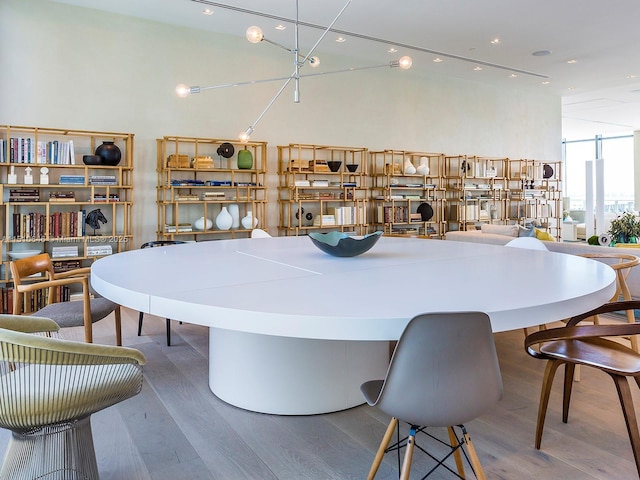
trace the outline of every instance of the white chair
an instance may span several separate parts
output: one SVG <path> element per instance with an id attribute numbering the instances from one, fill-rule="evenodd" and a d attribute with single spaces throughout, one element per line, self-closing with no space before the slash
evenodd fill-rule
<path id="1" fill-rule="evenodd" d="M 542 241 L 534 237 L 517 237 L 507 243 L 505 246 L 510 247 L 544 251 L 548 251 L 548 249 Z"/>
<path id="2" fill-rule="evenodd" d="M 251 238 L 270 238 L 273 236 L 264 230 L 257 228 L 256 228 L 251 231 Z"/>

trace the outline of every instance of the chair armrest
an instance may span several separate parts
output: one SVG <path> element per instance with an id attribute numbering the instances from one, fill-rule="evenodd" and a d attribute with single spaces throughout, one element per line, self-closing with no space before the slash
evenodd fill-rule
<path id="1" fill-rule="evenodd" d="M 8 330 L 0 330 L 0 342 L 6 342 L 28 348 L 0 352 L 0 360 L 27 363 L 51 363 L 53 356 L 57 360 L 54 364 L 61 365 L 95 365 L 117 363 L 137 363 L 143 366 L 146 362 L 146 358 L 139 350 L 127 347 L 111 346 L 56 339 Z M 28 355 L 29 350 L 33 348 L 57 353 L 70 354 L 70 355 L 39 356 L 39 358 L 21 358 L 21 355 Z"/>
<path id="2" fill-rule="evenodd" d="M 0 327 L 9 330 L 26 333 L 59 332 L 59 325 L 54 321 L 50 319 L 42 317 L 15 315 L 3 314 L 0 317 Z"/>
<path id="3" fill-rule="evenodd" d="M 537 358 L 547 358 L 544 354 L 534 348 L 535 345 L 553 341 L 568 340 L 578 340 L 591 338 L 608 337 L 624 336 L 640 334 L 640 324 L 626 324 L 610 324 L 590 325 L 568 326 L 538 331 L 527 336 L 525 340 L 525 349 L 530 356 Z"/>
<path id="4" fill-rule="evenodd" d="M 71 277 L 76 277 L 87 276 L 90 274 L 91 268 L 89 267 L 83 267 L 66 271 L 57 273 L 54 274 L 54 279 L 59 279 Z"/>
<path id="5" fill-rule="evenodd" d="M 88 287 L 87 277 L 73 277 L 69 278 L 50 280 L 45 280 L 27 284 L 17 285 L 15 287 L 17 291 L 21 293 L 38 290 L 45 288 L 67 285 L 78 283 L 87 284 Z"/>

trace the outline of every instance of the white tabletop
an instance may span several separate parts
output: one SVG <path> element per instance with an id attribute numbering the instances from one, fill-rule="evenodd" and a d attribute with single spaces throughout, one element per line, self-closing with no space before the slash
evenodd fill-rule
<path id="1" fill-rule="evenodd" d="M 346 340 L 396 340 L 408 321 L 417 314 L 424 312 L 477 310 L 489 313 L 494 332 L 537 325 L 569 317 L 605 303 L 615 292 L 615 276 L 612 269 L 601 263 L 576 256 L 462 242 L 384 237 L 367 253 L 353 258 L 332 257 L 318 250 L 307 237 L 273 237 L 275 238 L 225 240 L 130 251 L 99 259 L 92 265 L 92 286 L 103 296 L 139 311 L 216 328 L 287 337 Z"/>

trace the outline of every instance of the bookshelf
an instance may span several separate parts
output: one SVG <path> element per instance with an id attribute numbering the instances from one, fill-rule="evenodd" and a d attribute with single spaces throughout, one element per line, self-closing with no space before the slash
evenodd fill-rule
<path id="1" fill-rule="evenodd" d="M 67 129 L 3 125 L 0 129 L 0 190 L 2 201 L 0 211 L 0 226 L 2 233 L 0 248 L 2 262 L 0 266 L 0 281 L 3 285 L 3 306 L 10 283 L 8 263 L 13 257 L 30 253 L 48 252 L 59 268 L 68 268 L 72 265 L 87 266 L 98 257 L 131 249 L 132 239 L 133 177 L 133 134 Z M 119 151 L 120 158 L 114 166 L 114 158 L 95 157 L 96 150 L 108 144 L 111 151 Z"/>
<path id="2" fill-rule="evenodd" d="M 252 229 L 256 227 L 267 229 L 268 224 L 266 211 L 267 193 L 266 183 L 267 163 L 267 142 L 251 141 L 244 144 L 237 141 L 209 138 L 166 136 L 157 140 L 157 206 L 158 212 L 157 235 L 158 240 L 198 241 L 231 238 L 249 237 Z"/>

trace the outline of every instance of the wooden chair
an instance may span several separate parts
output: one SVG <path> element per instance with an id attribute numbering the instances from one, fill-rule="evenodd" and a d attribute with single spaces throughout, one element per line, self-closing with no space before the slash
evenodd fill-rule
<path id="1" fill-rule="evenodd" d="M 610 252 L 587 253 L 578 255 L 587 258 L 591 258 L 608 264 L 616 272 L 616 291 L 609 302 L 616 302 L 620 300 L 629 301 L 632 299 L 626 280 L 632 268 L 640 264 L 640 258 L 634 255 L 615 252 Z M 630 338 L 632 348 L 637 352 L 640 352 L 640 347 L 637 335 Z M 627 323 L 635 323 L 635 315 L 633 310 L 626 310 Z M 595 324 L 599 324 L 599 317 L 595 314 L 593 320 Z"/>
<path id="2" fill-rule="evenodd" d="M 628 377 L 632 377 L 640 388 L 640 354 L 628 347 L 607 337 L 615 337 L 640 334 L 640 324 L 620 324 L 578 325 L 578 323 L 595 315 L 620 311 L 626 311 L 640 308 L 640 301 L 625 301 L 606 304 L 594 310 L 570 319 L 566 326 L 532 333 L 525 340 L 525 348 L 528 354 L 535 358 L 547 360 L 540 396 L 535 441 L 535 448 L 540 449 L 543 430 L 549 398 L 555 373 L 559 366 L 565 365 L 562 421 L 567 424 L 575 368 L 581 365 L 598 369 L 608 374 L 616 386 L 637 468 L 640 476 L 640 436 Z"/>
<path id="3" fill-rule="evenodd" d="M 489 317 L 481 312 L 449 312 L 418 315 L 409 322 L 397 344 L 385 379 L 367 381 L 360 388 L 367 402 L 392 417 L 369 472 L 367 480 L 374 479 L 385 453 L 406 447 L 400 478 L 404 480 L 409 480 L 414 447 L 432 456 L 416 442 L 416 434 L 421 433 L 450 447 L 448 454 L 435 465 L 422 479 L 428 476 L 440 466 L 454 471 L 443 462 L 452 454 L 454 458 L 459 478 L 465 478 L 461 450 L 469 462 L 477 479 L 485 479 L 483 470 L 469 435 L 463 424 L 479 416 L 499 401 L 502 396 L 503 387 Z M 410 424 L 409 435 L 390 447 L 390 442 L 399 420 Z M 449 443 L 442 442 L 427 431 L 427 427 L 447 427 Z M 461 435 L 457 434 L 453 427 L 460 428 Z"/>
<path id="4" fill-rule="evenodd" d="M 141 245 L 140 249 L 148 248 L 152 248 L 169 246 L 174 245 L 183 244 L 186 242 L 175 240 L 158 240 L 156 241 L 147 242 Z M 171 319 L 166 318 L 166 338 L 167 346 L 171 346 Z M 138 336 L 141 336 L 144 314 L 143 312 L 139 312 L 138 327 Z"/>
<path id="5" fill-rule="evenodd" d="M 120 306 L 102 297 L 91 298 L 89 286 L 90 267 L 80 268 L 56 274 L 50 257 L 46 252 L 35 256 L 15 260 L 10 262 L 10 269 L 14 283 L 13 304 L 13 314 L 28 314 L 52 319 L 61 327 L 69 327 L 84 326 L 85 338 L 86 343 L 93 343 L 92 324 L 115 312 L 116 345 L 122 345 Z M 82 301 L 61 301 L 58 292 L 60 286 L 78 285 L 81 289 Z M 42 308 L 36 308 L 36 302 L 32 301 L 39 295 L 46 300 L 46 305 Z"/>
<path id="6" fill-rule="evenodd" d="M 0 315 L 0 427 L 12 431 L 0 473 L 0 478 L 17 480 L 50 479 L 99 479 L 90 420 L 92 414 L 125 400 L 140 392 L 143 380 L 142 367 L 146 360 L 140 351 L 129 348 L 73 342 L 33 333 L 47 334 L 58 331 L 59 327 L 52 319 Z"/>

